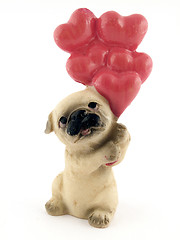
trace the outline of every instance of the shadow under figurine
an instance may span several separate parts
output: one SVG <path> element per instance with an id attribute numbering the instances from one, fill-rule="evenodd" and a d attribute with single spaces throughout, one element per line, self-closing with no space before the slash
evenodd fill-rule
<path id="1" fill-rule="evenodd" d="M 88 219 L 90 225 L 100 228 L 104 228 L 108 226 L 115 212 L 118 201 L 118 197 L 116 183 L 113 174 L 112 167 L 120 163 L 123 159 L 130 141 L 130 135 L 126 127 L 122 124 L 116 123 L 119 117 L 136 96 L 142 84 L 150 74 L 152 67 L 152 60 L 147 54 L 134 51 L 142 40 L 147 30 L 147 20 L 141 15 L 135 14 L 127 17 L 123 17 L 117 13 L 112 11 L 104 13 L 100 18 L 96 18 L 92 12 L 87 9 L 82 8 L 75 11 L 72 15 L 67 24 L 62 24 L 55 30 L 54 37 L 58 46 L 71 54 L 66 66 L 69 74 L 76 81 L 86 85 L 86 89 L 72 94 L 61 101 L 49 115 L 45 131 L 47 134 L 54 131 L 58 138 L 66 145 L 65 156 L 65 170 L 54 179 L 52 186 L 52 197 L 45 205 L 47 211 L 50 215 L 57 216 L 67 214 L 84 219 Z"/>

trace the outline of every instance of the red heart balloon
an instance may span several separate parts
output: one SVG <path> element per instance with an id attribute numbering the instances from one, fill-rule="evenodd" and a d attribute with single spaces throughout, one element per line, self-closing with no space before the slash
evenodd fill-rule
<path id="1" fill-rule="evenodd" d="M 93 40 L 96 34 L 95 29 L 96 18 L 94 14 L 89 10 L 84 8 L 80 8 L 75 11 L 71 16 L 67 24 L 63 24 L 57 27 L 54 32 L 54 39 L 57 45 L 62 49 L 68 52 L 72 52 L 72 51 L 76 50 L 82 46 L 87 44 L 92 40 Z"/>
<path id="2" fill-rule="evenodd" d="M 94 42 L 86 49 L 83 52 L 73 53 L 72 54 L 68 60 L 66 66 L 66 68 L 70 76 L 76 81 L 84 84 L 85 85 L 91 85 L 92 79 L 94 75 L 99 69 L 105 65 L 106 60 L 106 56 L 108 52 L 108 48 L 103 45 L 99 42 L 98 41 Z"/>
<path id="3" fill-rule="evenodd" d="M 147 31 L 148 24 L 147 21 L 142 15 L 136 14 L 125 17 L 124 17 L 113 11 L 111 11 L 104 13 L 97 21 L 97 32 L 100 39 L 111 46 L 119 46 L 119 47 L 128 49 L 134 51 L 138 46 L 142 40 Z"/>
<path id="4" fill-rule="evenodd" d="M 134 71 L 138 73 L 141 79 L 142 83 L 145 81 L 151 72 L 152 68 L 152 60 L 147 54 L 143 53 L 132 52 L 128 50 L 121 48 L 113 48 L 108 55 L 107 64 L 108 67 L 113 70 L 120 72 L 130 71 Z"/>
<path id="5" fill-rule="evenodd" d="M 139 76 L 136 72 L 127 72 L 119 73 L 106 69 L 105 69 L 98 73 L 97 73 L 93 79 L 93 84 L 98 92 L 108 100 L 110 105 L 111 109 L 115 116 L 119 117 L 122 113 L 133 100 L 136 96 L 140 88 L 141 84 L 141 80 Z"/>

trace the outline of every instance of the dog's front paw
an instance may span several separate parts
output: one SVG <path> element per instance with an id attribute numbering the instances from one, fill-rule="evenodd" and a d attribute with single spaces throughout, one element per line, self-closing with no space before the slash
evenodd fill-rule
<path id="1" fill-rule="evenodd" d="M 45 206 L 46 210 L 49 215 L 56 216 L 64 215 L 65 213 L 65 208 L 63 204 L 61 204 L 63 203 L 59 201 L 52 198 L 45 204 Z"/>
<path id="2" fill-rule="evenodd" d="M 111 162 L 116 161 L 119 155 L 119 150 L 117 146 L 111 141 L 109 141 L 106 148 L 106 155 L 104 156 L 106 161 L 109 162 Z"/>
<path id="3" fill-rule="evenodd" d="M 110 222 L 110 214 L 106 211 L 100 210 L 96 210 L 89 216 L 88 220 L 89 224 L 94 227 L 99 228 L 104 228 L 108 227 L 108 226 Z"/>
<path id="4" fill-rule="evenodd" d="M 131 139 L 130 135 L 127 129 L 123 124 L 118 124 L 117 122 L 116 129 L 116 133 L 114 139 L 114 143 L 116 144 L 121 143 L 119 144 L 124 144 L 124 143 L 128 144 Z"/>

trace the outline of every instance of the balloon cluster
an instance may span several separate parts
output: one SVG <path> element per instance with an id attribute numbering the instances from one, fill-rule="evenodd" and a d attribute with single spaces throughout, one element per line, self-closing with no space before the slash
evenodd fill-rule
<path id="1" fill-rule="evenodd" d="M 57 27 L 54 33 L 54 38 L 57 45 L 62 49 L 70 53 L 71 55 L 67 61 L 66 67 L 69 74 L 74 80 L 88 86 L 94 86 L 98 92 L 108 100 L 112 111 L 118 118 L 136 96 L 142 83 L 147 79 L 152 69 L 152 60 L 146 53 L 139 53 L 135 51 L 145 35 L 147 31 L 148 24 L 146 19 L 142 15 L 136 14 L 124 17 L 113 11 L 105 12 L 100 18 L 96 18 L 94 14 L 90 10 L 83 8 L 76 10 L 71 16 L 68 22 Z"/>

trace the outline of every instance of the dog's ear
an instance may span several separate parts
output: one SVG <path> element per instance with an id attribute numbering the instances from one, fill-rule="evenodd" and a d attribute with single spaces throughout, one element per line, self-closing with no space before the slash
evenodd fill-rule
<path id="1" fill-rule="evenodd" d="M 53 131 L 53 127 L 52 116 L 52 112 L 51 112 L 48 117 L 48 120 L 46 124 L 46 128 L 44 132 L 47 134 L 51 133 Z"/>

